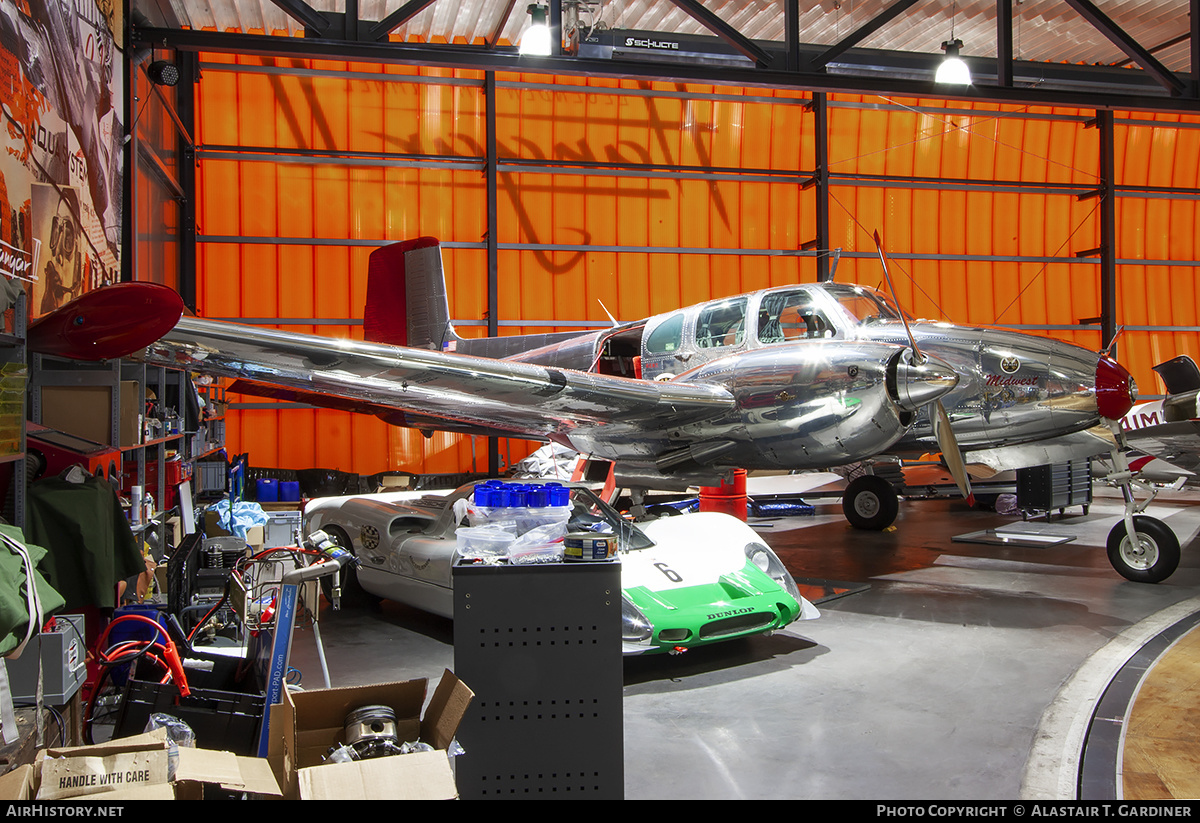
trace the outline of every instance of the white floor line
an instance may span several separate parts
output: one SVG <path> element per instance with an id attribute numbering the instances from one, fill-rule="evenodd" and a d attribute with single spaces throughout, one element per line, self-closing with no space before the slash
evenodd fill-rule
<path id="1" fill-rule="evenodd" d="M 1142 646 L 1165 629 L 1200 609 L 1200 595 L 1178 603 L 1126 629 L 1087 659 L 1065 683 L 1043 714 L 1033 743 L 1022 781 L 1021 800 L 1075 800 L 1084 740 L 1096 706 L 1105 689 L 1121 668 Z"/>

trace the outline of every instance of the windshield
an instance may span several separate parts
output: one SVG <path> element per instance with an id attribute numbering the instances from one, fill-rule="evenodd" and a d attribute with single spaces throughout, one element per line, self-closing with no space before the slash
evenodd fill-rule
<path id="1" fill-rule="evenodd" d="M 866 324 L 884 321 L 899 321 L 901 318 L 891 302 L 880 292 L 856 286 L 829 289 L 831 294 L 847 312 L 861 324 Z"/>
<path id="2" fill-rule="evenodd" d="M 617 534 L 619 550 L 643 549 L 655 545 L 636 525 L 626 519 L 618 512 L 586 489 L 576 488 L 572 490 L 572 512 L 568 524 L 568 532 L 591 531 L 600 531 Z"/>

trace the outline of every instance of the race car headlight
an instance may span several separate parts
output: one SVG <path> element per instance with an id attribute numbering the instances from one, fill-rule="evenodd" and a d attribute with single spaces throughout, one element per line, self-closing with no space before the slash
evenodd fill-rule
<path id="1" fill-rule="evenodd" d="M 653 625 L 633 603 L 623 596 L 621 613 L 622 627 L 622 641 L 632 643 L 638 643 L 648 641 L 653 633 Z"/>
<path id="2" fill-rule="evenodd" d="M 751 543 L 746 545 L 744 550 L 747 558 L 755 567 L 774 580 L 788 592 L 797 602 L 801 602 L 801 596 L 794 580 L 783 564 L 771 549 L 760 543 Z"/>

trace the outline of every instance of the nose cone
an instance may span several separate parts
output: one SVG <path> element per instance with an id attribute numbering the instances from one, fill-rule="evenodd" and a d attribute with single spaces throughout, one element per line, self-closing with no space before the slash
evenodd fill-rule
<path id="1" fill-rule="evenodd" d="M 909 411 L 914 411 L 941 397 L 951 391 L 959 381 L 959 376 L 946 362 L 936 357 L 926 354 L 923 361 L 919 363 L 915 362 L 911 352 L 907 350 L 895 359 L 894 380 L 889 380 L 889 387 L 894 401 L 902 408 Z"/>
<path id="2" fill-rule="evenodd" d="M 1098 411 L 1105 418 L 1116 420 L 1123 418 L 1130 410 L 1136 401 L 1137 389 L 1134 379 L 1126 369 L 1111 358 L 1101 355 L 1098 361 L 1095 375 L 1096 379 L 1095 390 Z"/>

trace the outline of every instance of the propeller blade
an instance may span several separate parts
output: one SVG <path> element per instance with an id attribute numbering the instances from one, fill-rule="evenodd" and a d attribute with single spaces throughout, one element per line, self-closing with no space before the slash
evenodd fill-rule
<path id="1" fill-rule="evenodd" d="M 935 412 L 932 416 L 935 436 L 948 467 L 962 495 L 969 505 L 974 506 L 975 502 L 962 453 L 952 429 L 949 417 L 942 402 L 939 398 L 934 404 Z M 918 364 L 925 361 L 925 356 L 919 349 L 895 290 L 891 279 L 878 230 L 873 235 L 889 291 L 902 321 L 912 349 L 914 358 Z"/>
<path id="2" fill-rule="evenodd" d="M 951 426 L 949 417 L 941 400 L 937 400 L 934 404 L 936 408 L 933 416 L 934 424 L 934 433 L 947 465 L 962 495 L 969 505 L 974 506 L 975 502 L 963 456 Z"/>

